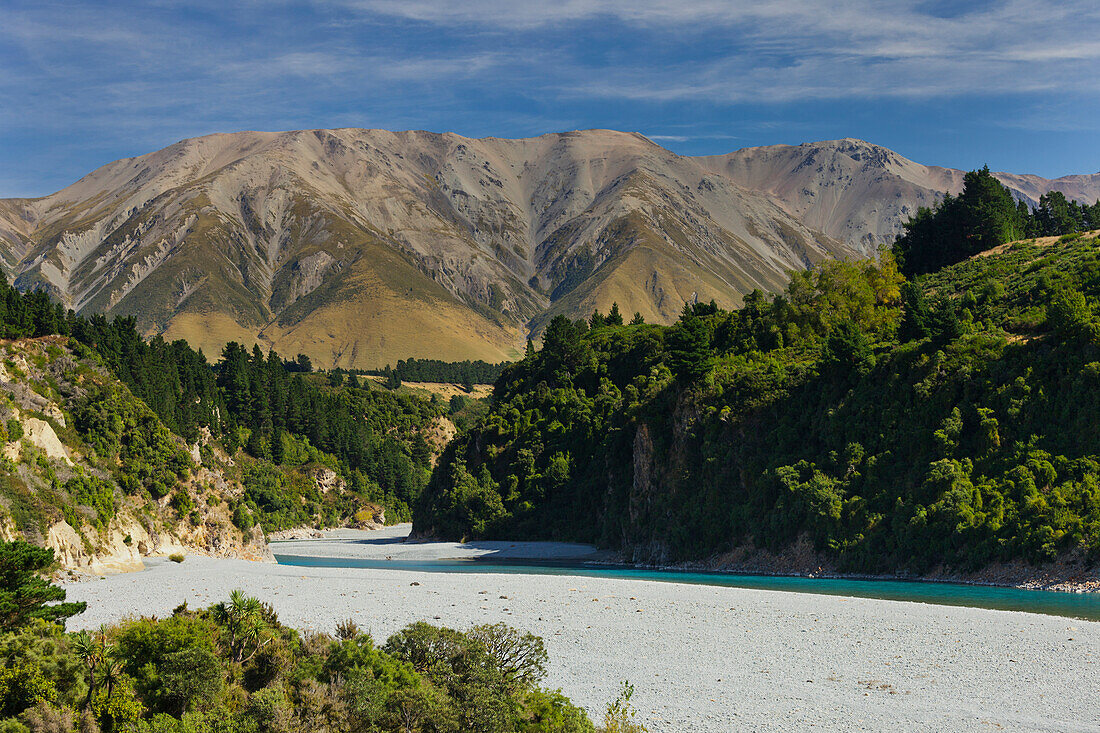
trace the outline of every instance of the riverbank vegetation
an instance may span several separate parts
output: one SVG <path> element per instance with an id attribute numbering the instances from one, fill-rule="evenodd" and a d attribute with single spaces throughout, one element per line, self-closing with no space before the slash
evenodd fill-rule
<path id="1" fill-rule="evenodd" d="M 755 291 L 732 313 L 704 303 L 688 304 L 674 326 L 591 324 L 557 317 L 547 328 L 542 348 L 506 370 L 496 385 L 492 411 L 448 448 L 415 515 L 415 531 L 456 539 L 479 537 L 575 540 L 621 549 L 637 561 L 704 560 L 743 546 L 782 551 L 805 539 L 819 555 L 846 571 L 924 573 L 938 567 L 972 570 L 1002 560 L 1100 559 L 1100 381 L 1100 246 L 1095 239 L 1069 236 L 1046 246 L 1025 241 L 906 280 L 889 252 L 863 262 L 826 262 L 793 277 L 786 291 L 773 297 Z"/>
<path id="2" fill-rule="evenodd" d="M 280 623 L 274 608 L 235 590 L 227 601 L 196 611 L 182 605 L 166 618 L 137 617 L 91 632 L 66 633 L 55 620 L 84 610 L 76 604 L 43 605 L 43 600 L 64 599 L 64 592 L 33 575 L 52 552 L 15 542 L 0 545 L 0 731 L 8 733 L 279 733 L 325 731 L 537 733 L 594 733 L 586 713 L 558 692 L 541 688 L 548 656 L 541 639 L 500 624 L 477 626 L 465 632 L 415 622 L 380 645 L 349 620 L 339 625 L 335 636 L 294 630 Z M 8 614 L 12 602 L 26 612 Z"/>

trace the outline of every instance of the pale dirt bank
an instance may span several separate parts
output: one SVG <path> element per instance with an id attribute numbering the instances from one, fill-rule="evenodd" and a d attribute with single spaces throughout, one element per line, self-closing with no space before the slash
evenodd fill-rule
<path id="1" fill-rule="evenodd" d="M 591 545 L 563 542 L 507 541 L 479 540 L 466 543 L 438 541 L 405 541 L 411 530 L 411 524 L 404 523 L 373 530 L 339 529 L 304 531 L 286 541 L 277 541 L 270 545 L 274 554 L 314 557 L 349 558 L 369 560 L 426 561 L 445 559 L 518 560 L 526 559 L 566 561 L 615 561 L 620 559 L 616 553 L 599 550 Z M 283 540 L 285 536 L 273 534 L 271 540 Z"/>
<path id="2" fill-rule="evenodd" d="M 236 587 L 275 605 L 283 621 L 301 629 L 332 631 L 339 620 L 352 617 L 380 641 L 410 622 L 421 620 L 459 628 L 500 620 L 543 636 L 551 656 L 547 685 L 560 688 L 596 716 L 623 678 L 634 683 L 640 717 L 653 733 L 696 731 L 953 731 L 986 730 L 1100 731 L 1100 623 L 1022 613 L 804 594 L 630 580 L 539 575 L 465 574 L 280 566 L 235 560 L 194 557 L 179 565 L 160 561 L 142 572 L 69 585 L 70 600 L 87 600 L 90 609 L 71 623 L 72 628 L 91 627 L 132 614 L 166 615 L 184 600 L 194 607 L 216 603 Z"/>

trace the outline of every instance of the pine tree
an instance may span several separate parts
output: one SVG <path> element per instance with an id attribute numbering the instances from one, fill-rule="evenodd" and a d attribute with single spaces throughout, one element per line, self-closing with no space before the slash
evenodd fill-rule
<path id="1" fill-rule="evenodd" d="M 830 333 L 826 341 L 824 360 L 826 367 L 835 371 L 846 372 L 862 376 L 870 372 L 874 365 L 875 361 L 869 340 L 856 323 L 850 320 L 844 320 L 837 324 Z"/>
<path id="2" fill-rule="evenodd" d="M 915 284 L 907 281 L 902 285 L 902 295 L 903 313 L 898 333 L 899 339 L 903 341 L 915 340 L 927 337 L 930 333 L 932 319 L 929 307 L 922 288 Z"/>
<path id="3" fill-rule="evenodd" d="M 271 436 L 270 443 L 270 452 L 272 462 L 276 464 L 283 464 L 285 460 L 284 431 L 280 426 L 274 430 Z"/>
<path id="4" fill-rule="evenodd" d="M 401 386 L 402 382 L 398 372 L 394 370 L 387 364 L 383 372 L 383 376 L 385 377 L 385 384 L 386 388 L 392 391 L 397 389 Z"/>
<path id="5" fill-rule="evenodd" d="M 271 457 L 261 431 L 253 427 L 246 445 L 246 451 L 255 458 L 268 459 Z"/>
<path id="6" fill-rule="evenodd" d="M 610 326 L 622 326 L 624 322 L 623 317 L 618 306 L 617 302 L 613 302 L 612 306 L 606 320 L 606 324 Z"/>
<path id="7" fill-rule="evenodd" d="M 957 198 L 947 194 L 934 210 L 921 207 L 905 225 L 905 233 L 897 238 L 892 250 L 904 274 L 910 277 L 932 271 L 1003 243 L 1025 237 L 1027 224 L 1022 219 L 1016 203 L 1007 189 L 985 168 L 964 175 L 964 189 Z"/>
<path id="8" fill-rule="evenodd" d="M 0 632 L 11 631 L 37 618 L 62 623 L 69 617 L 83 612 L 87 605 L 82 602 L 64 602 L 67 591 L 52 584 L 40 575 L 54 564 L 54 553 L 52 549 L 36 547 L 22 540 L 15 540 L 10 542 L 0 542 Z"/>
<path id="9" fill-rule="evenodd" d="M 667 332 L 666 339 L 670 369 L 681 383 L 688 385 L 698 382 L 709 373 L 713 359 L 708 328 L 703 319 L 691 313 L 689 305 L 685 304 L 685 314 L 678 323 Z"/>

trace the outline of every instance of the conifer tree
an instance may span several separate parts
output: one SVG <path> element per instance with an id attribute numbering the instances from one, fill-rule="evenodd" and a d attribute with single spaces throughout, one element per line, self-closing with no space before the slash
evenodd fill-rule
<path id="1" fill-rule="evenodd" d="M 613 302 L 612 306 L 606 320 L 607 325 L 612 326 L 622 326 L 624 322 L 623 317 L 618 306 L 617 302 Z"/>
<path id="2" fill-rule="evenodd" d="M 40 576 L 55 562 L 53 549 L 36 547 L 22 540 L 0 542 L 0 632 L 11 631 L 37 618 L 64 624 L 65 619 L 83 612 L 87 605 L 82 602 L 65 602 L 66 591 Z"/>

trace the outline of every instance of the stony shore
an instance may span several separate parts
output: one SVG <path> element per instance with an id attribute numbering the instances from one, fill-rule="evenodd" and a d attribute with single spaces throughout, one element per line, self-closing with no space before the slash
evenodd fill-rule
<path id="1" fill-rule="evenodd" d="M 551 659 L 548 682 L 582 704 L 597 718 L 622 679 L 634 683 L 640 719 L 655 733 L 692 731 L 923 730 L 1100 731 L 1100 623 L 1024 613 L 794 593 L 621 579 L 513 574 L 475 574 L 285 566 L 193 556 L 181 564 L 157 561 L 143 571 L 69 585 L 70 599 L 89 601 L 89 611 L 74 620 L 73 627 L 92 627 L 133 614 L 165 615 L 185 600 L 193 607 L 216 603 L 237 587 L 274 605 L 283 621 L 301 629 L 332 631 L 339 621 L 350 617 L 380 640 L 417 619 L 459 628 L 500 621 L 537 633 L 546 640 Z M 455 547 L 402 543 L 392 530 L 384 530 L 361 542 L 359 551 L 409 559 L 420 553 L 453 558 Z M 511 547 L 478 546 L 467 551 L 531 557 L 540 547 L 523 543 L 502 543 Z M 581 552 L 584 546 L 546 545 L 541 556 L 563 558 Z M 304 543 L 291 543 L 297 555 L 310 550 Z"/>

